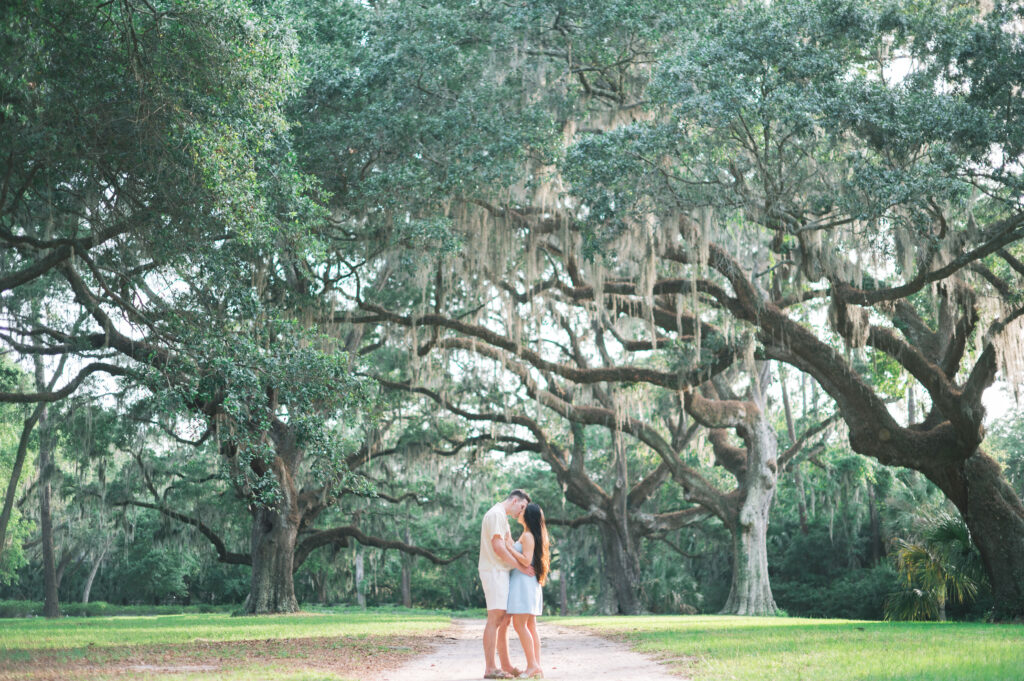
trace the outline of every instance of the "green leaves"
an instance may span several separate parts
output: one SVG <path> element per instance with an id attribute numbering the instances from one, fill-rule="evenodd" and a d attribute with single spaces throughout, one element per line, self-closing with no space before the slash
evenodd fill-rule
<path id="1" fill-rule="evenodd" d="M 922 236 L 934 228 L 934 202 L 940 202 L 962 223 L 975 180 L 983 172 L 1009 188 L 1020 182 L 1005 164 L 1019 152 L 1006 126 L 1017 117 L 1018 93 L 1005 90 L 1012 77 L 996 65 L 1017 60 L 1022 50 L 1017 33 L 1002 30 L 1013 15 L 998 12 L 982 21 L 961 7 L 824 0 L 816 2 L 751 3 L 705 14 L 705 23 L 696 22 L 677 54 L 661 59 L 647 93 L 655 118 L 597 142 L 583 137 L 568 153 L 566 173 L 591 213 L 600 216 L 648 201 L 664 210 L 666 193 L 682 211 L 704 206 L 746 206 L 747 216 L 774 230 L 794 231 L 820 214 L 837 214 L 868 223 L 906 226 Z M 630 159 L 644 159 L 649 168 L 626 167 Z M 591 178 L 604 194 L 584 185 Z M 995 159 L 996 171 L 982 169 Z M 638 138 L 650 143 L 638 150 Z M 998 91 L 1005 100 L 990 98 Z"/>
<path id="2" fill-rule="evenodd" d="M 945 605 L 949 602 L 968 603 L 976 597 L 981 586 L 987 582 L 978 549 L 972 544 L 967 527 L 961 518 L 944 511 L 925 519 L 920 523 L 919 538 L 915 540 L 897 539 L 895 560 L 905 587 L 903 591 L 892 594 L 886 603 L 886 619 L 911 620 L 927 620 L 944 619 Z"/>

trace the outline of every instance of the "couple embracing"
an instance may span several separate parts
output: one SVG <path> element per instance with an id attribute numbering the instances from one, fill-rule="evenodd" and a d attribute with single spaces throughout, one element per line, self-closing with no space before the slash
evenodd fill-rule
<path id="1" fill-rule="evenodd" d="M 549 570 L 549 542 L 542 509 L 523 490 L 512 490 L 506 499 L 492 507 L 485 515 L 482 521 L 479 572 L 486 600 L 487 620 L 484 632 L 485 679 L 542 678 L 543 674 L 540 664 L 540 641 L 536 626 L 536 618 L 542 611 L 542 588 Z M 527 660 L 527 669 L 523 671 L 513 667 L 509 658 L 507 631 L 510 620 L 519 638 Z M 512 540 L 508 516 L 515 518 L 524 528 L 517 541 Z M 500 667 L 495 664 L 495 651 L 500 659 Z"/>

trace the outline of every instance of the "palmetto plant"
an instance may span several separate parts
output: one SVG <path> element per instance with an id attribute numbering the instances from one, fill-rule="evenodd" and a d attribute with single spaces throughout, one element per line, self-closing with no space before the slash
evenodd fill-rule
<path id="1" fill-rule="evenodd" d="M 968 529 L 960 516 L 946 511 L 940 511 L 919 521 L 917 538 L 909 540 L 894 538 L 896 564 L 906 588 L 890 595 L 885 606 L 886 620 L 945 620 L 946 603 L 951 601 L 966 603 L 975 599 L 980 588 L 987 584 L 980 556 L 970 537 Z"/>

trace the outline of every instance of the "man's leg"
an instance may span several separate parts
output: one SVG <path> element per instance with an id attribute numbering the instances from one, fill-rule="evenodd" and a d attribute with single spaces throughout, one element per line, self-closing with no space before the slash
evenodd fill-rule
<path id="1" fill-rule="evenodd" d="M 500 667 L 505 671 L 517 676 L 520 670 L 512 665 L 510 658 L 508 644 L 508 629 L 511 622 L 511 615 L 505 614 L 498 627 L 497 632 L 496 648 Z"/>
<path id="2" fill-rule="evenodd" d="M 498 631 L 500 625 L 505 615 L 505 610 L 501 609 L 487 610 L 487 622 L 485 626 L 483 643 L 485 656 L 485 674 L 490 674 L 498 669 L 495 664 L 495 651 L 497 643 Z M 505 645 L 505 656 L 507 659 L 507 639 Z"/>

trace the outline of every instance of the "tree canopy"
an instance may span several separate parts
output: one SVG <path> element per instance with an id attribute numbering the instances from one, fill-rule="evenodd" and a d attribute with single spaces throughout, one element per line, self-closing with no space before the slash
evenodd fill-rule
<path id="1" fill-rule="evenodd" d="M 737 3 L 591 2 L 432 3 L 301 0 L 74 3 L 20 1 L 4 5 L 0 89 L 0 340 L 6 353 L 40 368 L 36 383 L 0 381 L 0 441 L 19 444 L 0 464 L 9 473 L 0 546 L 9 572 L 25 559 L 6 543 L 25 541 L 21 476 L 36 482 L 27 453 L 49 454 L 38 442 L 85 414 L 116 414 L 121 434 L 93 457 L 57 447 L 57 466 L 80 460 L 74 502 L 140 514 L 149 529 L 170 521 L 190 530 L 228 566 L 250 566 L 249 612 L 296 610 L 295 575 L 306 575 L 322 597 L 339 551 L 351 546 L 362 575 L 365 547 L 397 551 L 405 601 L 415 555 L 449 567 L 472 546 L 472 530 L 432 531 L 438 501 L 466 510 L 483 503 L 466 496 L 467 469 L 506 483 L 531 470 L 556 526 L 601 547 L 603 601 L 624 612 L 641 612 L 659 590 L 640 562 L 646 552 L 659 579 L 700 580 L 696 545 L 728 546 L 725 611 L 760 614 L 776 610 L 769 574 L 790 575 L 768 522 L 777 513 L 811 545 L 814 486 L 833 483 L 858 498 L 842 516 L 859 529 L 864 508 L 872 563 L 885 554 L 879 499 L 916 486 L 915 470 L 959 513 L 993 594 L 994 617 L 1011 620 L 1024 614 L 1024 511 L 1011 436 L 987 437 L 986 403 L 996 381 L 1018 393 L 1024 367 L 1024 212 L 1022 190 L 1024 48 L 1019 4 L 834 0 Z M 584 579 L 586 556 L 568 541 L 560 560 Z M 927 545 L 923 524 L 906 523 L 904 547 Z M 155 544 L 134 562 L 164 567 L 164 548 Z"/>

